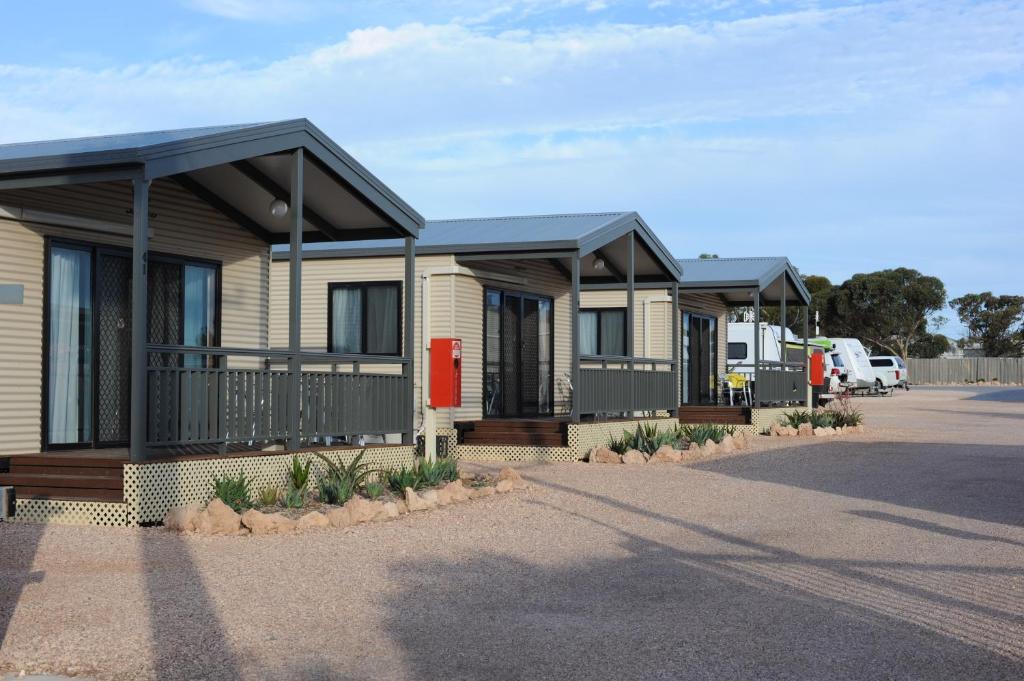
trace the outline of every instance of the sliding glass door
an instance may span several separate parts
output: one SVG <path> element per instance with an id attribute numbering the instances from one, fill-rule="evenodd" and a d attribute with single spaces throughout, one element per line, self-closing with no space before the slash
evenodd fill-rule
<path id="1" fill-rule="evenodd" d="M 484 415 L 491 417 L 528 417 L 551 414 L 553 410 L 553 304 L 550 297 L 487 288 L 485 292 Z"/>
<path id="2" fill-rule="evenodd" d="M 131 304 L 131 260 L 125 249 L 56 242 L 51 243 L 47 257 L 46 384 L 44 446 L 51 449 L 123 445 L 128 441 L 130 424 Z M 218 304 L 219 270 L 217 265 L 156 256 L 150 259 L 148 271 L 148 340 L 153 343 L 207 347 L 218 345 Z M 178 354 L 150 355 L 149 362 L 169 366 L 178 363 L 197 368 L 212 365 L 210 355 L 189 352 L 182 360 Z"/>
<path id="3" fill-rule="evenodd" d="M 716 404 L 718 396 L 717 383 L 717 318 L 684 311 L 682 322 L 682 396 L 681 404 Z"/>

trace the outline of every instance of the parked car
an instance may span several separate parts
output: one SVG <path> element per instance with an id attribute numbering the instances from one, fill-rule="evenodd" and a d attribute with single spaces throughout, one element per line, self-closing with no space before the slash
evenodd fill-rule
<path id="1" fill-rule="evenodd" d="M 832 338 L 836 353 L 840 356 L 846 371 L 846 384 L 851 391 L 869 391 L 877 388 L 876 377 L 867 352 L 859 340 L 854 338 Z"/>
<path id="2" fill-rule="evenodd" d="M 897 356 L 871 356 L 869 360 L 871 365 L 874 369 L 877 387 L 881 389 L 901 388 L 905 390 L 909 390 L 909 374 L 903 359 Z"/>

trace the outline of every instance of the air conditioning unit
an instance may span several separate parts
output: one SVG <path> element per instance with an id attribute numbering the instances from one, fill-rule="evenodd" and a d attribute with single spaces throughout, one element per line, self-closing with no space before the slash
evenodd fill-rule
<path id="1" fill-rule="evenodd" d="M 14 487 L 10 486 L 0 487 L 0 520 L 9 520 L 14 518 L 15 512 L 15 494 Z"/>

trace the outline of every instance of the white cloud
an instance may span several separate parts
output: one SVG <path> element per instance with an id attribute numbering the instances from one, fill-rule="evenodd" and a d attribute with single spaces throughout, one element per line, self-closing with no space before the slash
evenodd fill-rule
<path id="1" fill-rule="evenodd" d="M 201 12 L 224 18 L 245 21 L 263 22 L 300 20 L 307 18 L 315 12 L 319 3 L 312 0 L 187 0 L 186 4 Z"/>

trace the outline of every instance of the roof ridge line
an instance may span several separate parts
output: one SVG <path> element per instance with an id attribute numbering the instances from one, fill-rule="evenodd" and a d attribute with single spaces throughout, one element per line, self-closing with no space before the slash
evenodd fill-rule
<path id="1" fill-rule="evenodd" d="M 492 216 L 457 218 L 435 219 L 426 219 L 426 223 L 457 222 L 488 221 L 526 219 L 543 219 L 573 217 L 590 217 L 605 216 L 626 215 L 635 211 L 600 211 L 598 212 L 564 213 Z"/>
<path id="2" fill-rule="evenodd" d="M 50 139 L 30 140 L 19 142 L 13 142 L 0 144 L 0 148 L 65 142 L 85 140 L 98 140 L 122 137 L 153 135 L 178 132 L 218 129 L 239 129 L 273 124 L 296 119 L 284 119 L 280 121 L 272 121 L 248 123 L 212 125 L 178 128 L 170 128 L 158 130 L 115 133 L 109 133 L 98 135 L 88 135 Z"/>

